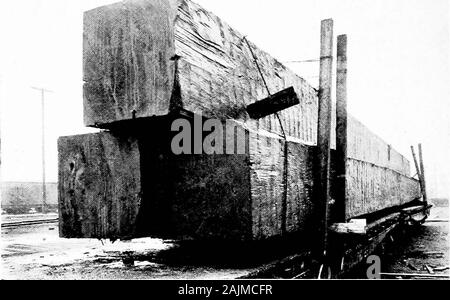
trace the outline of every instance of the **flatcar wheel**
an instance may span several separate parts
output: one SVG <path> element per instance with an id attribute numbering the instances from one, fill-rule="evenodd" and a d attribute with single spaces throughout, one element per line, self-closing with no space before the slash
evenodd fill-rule
<path id="1" fill-rule="evenodd" d="M 331 267 L 326 267 L 323 263 L 320 267 L 318 277 L 319 281 L 321 279 L 331 279 L 332 277 Z M 328 271 L 327 272 L 327 277 L 323 277 L 324 275 L 324 270 Z"/>

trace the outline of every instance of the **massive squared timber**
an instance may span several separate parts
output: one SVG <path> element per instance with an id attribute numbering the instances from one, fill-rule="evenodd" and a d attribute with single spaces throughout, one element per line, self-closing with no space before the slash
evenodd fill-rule
<path id="1" fill-rule="evenodd" d="M 122 2 L 90 10 L 84 14 L 84 125 L 109 130 L 98 134 L 60 138 L 59 145 L 61 236 L 68 237 L 126 238 L 145 236 L 181 239 L 218 239 L 258 240 L 305 230 L 312 217 L 315 158 L 317 140 L 318 102 L 317 91 L 305 80 L 250 42 L 272 94 L 293 86 L 300 103 L 279 113 L 287 138 L 283 136 L 281 127 L 275 115 L 255 120 L 250 119 L 244 108 L 268 96 L 244 36 L 216 16 L 191 1 L 183 0 L 141 0 Z M 410 177 L 410 166 L 407 160 L 353 117 L 348 118 L 348 141 L 346 218 L 352 218 L 407 203 L 421 196 L 418 182 Z M 192 114 L 202 114 L 205 118 L 232 119 L 246 131 L 247 152 L 242 155 L 173 155 L 170 150 L 170 122 L 172 118 Z M 333 113 L 332 148 L 335 149 L 335 113 Z M 332 160 L 332 195 L 334 181 Z"/>

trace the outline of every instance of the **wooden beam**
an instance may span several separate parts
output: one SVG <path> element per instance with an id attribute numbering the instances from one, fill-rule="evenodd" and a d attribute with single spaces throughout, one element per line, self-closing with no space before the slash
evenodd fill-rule
<path id="1" fill-rule="evenodd" d="M 348 137 L 347 130 L 348 119 L 347 106 L 347 35 L 339 35 L 337 43 L 337 73 L 336 100 L 337 104 L 336 109 L 337 118 L 336 135 L 336 164 L 337 190 L 335 212 L 335 222 L 346 222 L 346 203 L 347 195 L 346 191 L 347 179 L 346 175 L 347 175 L 346 167 L 347 163 L 347 141 Z"/>
<path id="2" fill-rule="evenodd" d="M 284 110 L 278 114 L 285 125 L 286 135 L 302 140 L 310 144 L 315 143 L 317 112 L 317 93 L 309 83 L 249 41 L 250 49 L 241 34 L 215 15 L 189 0 L 182 1 L 162 0 L 126 1 L 93 9 L 84 13 L 84 118 L 86 126 L 110 129 L 114 123 L 158 116 L 166 116 L 182 108 L 191 112 L 218 119 L 247 119 L 246 106 L 268 97 L 267 92 L 251 52 L 257 57 L 259 66 L 270 91 L 277 92 L 292 86 L 300 101 L 299 105 Z M 254 128 L 282 134 L 277 118 L 267 117 L 260 120 L 249 120 L 248 125 Z"/>
<path id="3" fill-rule="evenodd" d="M 260 119 L 279 112 L 291 107 L 299 104 L 300 102 L 295 91 L 294 87 L 290 87 L 272 95 L 267 98 L 252 104 L 247 107 L 247 111 L 252 119 Z"/>
<path id="4" fill-rule="evenodd" d="M 300 104 L 278 112 L 289 142 L 280 138 L 282 131 L 278 119 L 271 116 L 256 120 L 248 119 L 246 107 L 267 95 L 261 77 L 242 35 L 214 15 L 191 1 L 147 0 L 143 1 L 127 1 L 94 9 L 84 13 L 84 92 L 86 125 L 121 131 L 132 126 L 125 136 L 156 128 L 151 135 L 152 140 L 139 139 L 139 155 L 143 178 L 144 195 L 150 195 L 140 214 L 146 220 L 136 228 L 159 228 L 155 235 L 197 239 L 208 238 L 237 238 L 264 239 L 279 235 L 283 232 L 295 233 L 304 229 L 306 222 L 316 222 L 315 227 L 322 232 L 321 243 L 326 244 L 330 190 L 330 162 L 330 134 L 335 135 L 331 116 L 332 20 L 323 21 L 320 98 L 322 102 L 318 121 L 318 95 L 315 89 L 272 57 L 249 42 L 270 90 L 277 91 L 293 87 Z M 348 219 L 397 205 L 416 196 L 416 181 L 409 178 L 409 166 L 402 156 L 393 153 L 388 160 L 386 144 L 348 114 L 348 161 L 346 173 L 351 179 L 347 181 Z M 250 150 L 243 156 L 185 156 L 173 158 L 168 133 L 151 122 L 177 115 L 181 110 L 210 118 L 233 119 L 246 131 L 245 141 Z M 114 173 L 111 177 L 97 176 L 86 188 L 86 193 L 100 194 L 98 186 L 108 184 L 108 188 L 116 185 Z M 112 161 L 119 160 L 127 155 L 127 144 L 118 142 L 124 149 L 112 150 L 107 159 Z M 91 147 L 80 150 L 73 148 L 73 153 L 100 151 L 102 144 L 94 140 Z M 84 205 L 84 194 L 79 192 L 71 201 Z M 62 192 L 70 197 L 70 186 L 64 186 Z M 93 153 L 94 162 L 106 155 Z M 85 169 L 93 168 L 92 172 L 97 172 L 95 165 L 88 165 Z M 109 210 L 103 209 L 98 213 L 101 217 Z M 373 186 L 380 186 L 380 181 L 383 187 L 374 191 Z M 115 142 L 105 143 L 104 150 Z M 395 195 L 386 201 L 386 195 Z M 82 138 L 79 143 L 87 145 Z M 125 200 L 130 195 L 121 195 Z M 320 217 L 312 216 L 317 211 Z M 176 194 L 170 198 L 167 193 Z"/>
<path id="5" fill-rule="evenodd" d="M 305 232 L 309 221 L 314 218 L 312 209 L 316 203 L 313 195 L 316 147 L 288 141 L 285 153 L 284 140 L 279 137 L 265 136 L 260 132 L 247 132 L 245 136 L 248 153 L 243 155 L 173 155 L 170 149 L 170 122 L 159 120 L 150 123 L 146 122 L 135 127 L 142 127 L 141 133 L 132 138 L 127 133 L 115 134 L 108 132 L 79 136 L 61 138 L 59 142 L 59 195 L 62 237 L 71 238 L 125 238 L 153 237 L 167 239 L 263 240 L 282 235 L 285 227 L 286 233 L 293 234 Z M 355 185 L 349 185 L 349 194 L 364 195 L 364 197 L 350 197 L 351 216 L 355 217 L 416 199 L 420 192 L 413 188 L 416 181 L 394 172 L 368 165 L 369 169 L 360 169 L 354 173 L 365 174 Z M 280 209 L 283 205 L 285 158 L 287 152 L 288 167 L 286 213 Z M 392 200 L 388 201 L 384 198 L 387 193 L 392 193 Z M 382 186 L 374 194 L 372 186 Z M 350 162 L 349 175 L 353 176 L 352 166 Z M 331 186 L 335 184 L 333 175 Z M 409 196 L 407 192 L 416 190 Z M 374 177 L 377 181 L 367 180 Z"/>
<path id="6" fill-rule="evenodd" d="M 333 20 L 329 19 L 321 22 L 321 38 L 320 71 L 319 96 L 318 140 L 318 147 L 317 152 L 318 158 L 316 188 L 316 208 L 319 234 L 318 239 L 317 255 L 326 255 L 327 251 L 328 237 L 328 210 L 330 198 L 330 150 L 332 107 L 331 99 L 332 83 L 333 47 Z"/>
<path id="7" fill-rule="evenodd" d="M 426 204 L 427 202 L 427 198 L 426 181 L 426 177 L 425 173 L 423 157 L 422 144 L 419 144 L 418 149 L 419 147 L 419 155 L 420 165 L 422 180 L 422 187 L 423 199 Z"/>
<path id="8" fill-rule="evenodd" d="M 144 1 L 128 1 L 96 8 L 84 14 L 84 112 L 86 125 L 110 129 L 117 123 L 168 115 L 182 108 L 190 112 L 218 119 L 238 119 L 252 130 L 263 130 L 279 135 L 283 134 L 278 119 L 270 116 L 257 120 L 247 119 L 246 107 L 267 96 L 267 92 L 250 51 L 241 34 L 216 16 L 191 1 L 148 0 Z M 307 82 L 249 41 L 269 89 L 274 92 L 293 86 L 301 104 L 279 112 L 286 135 L 308 145 L 316 145 L 318 100 L 317 91 Z M 348 156 L 394 170 L 409 176 L 409 163 L 398 153 L 393 150 L 389 159 L 384 142 L 349 115 L 348 120 Z"/>
<path id="9" fill-rule="evenodd" d="M 254 130 L 263 130 L 282 135 L 278 119 L 270 116 L 259 120 L 247 120 L 246 107 L 268 96 L 250 51 L 241 34 L 216 16 L 191 1 L 147 0 L 143 1 L 126 1 L 93 9 L 84 13 L 84 112 L 86 125 L 110 129 L 113 123 L 167 115 L 182 108 L 194 113 L 221 119 L 238 119 Z M 307 82 L 249 41 L 270 91 L 278 91 L 293 86 L 301 104 L 279 112 L 287 136 L 312 145 L 316 144 L 318 99 L 316 90 Z M 389 160 L 386 149 L 386 144 L 349 115 L 348 122 L 348 156 L 394 170 L 409 176 L 409 164 L 400 154 L 393 151 Z"/>
<path id="10" fill-rule="evenodd" d="M 365 235 L 367 232 L 367 220 L 365 219 L 354 219 L 347 223 L 339 223 L 333 224 L 330 228 L 330 230 L 334 231 L 335 233 L 342 234 L 354 234 Z"/>

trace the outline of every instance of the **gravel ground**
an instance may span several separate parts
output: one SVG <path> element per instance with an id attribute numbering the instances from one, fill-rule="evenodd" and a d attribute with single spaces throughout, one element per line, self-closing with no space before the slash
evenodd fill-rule
<path id="1" fill-rule="evenodd" d="M 175 248 L 174 244 L 160 240 L 150 239 L 141 239 L 128 242 L 103 242 L 96 240 L 67 240 L 59 238 L 57 224 L 47 224 L 38 226 L 7 229 L 2 229 L 1 246 L 2 251 L 1 274 L 1 279 L 184 279 L 235 279 L 254 271 L 256 267 L 212 267 L 197 265 L 183 265 L 179 263 L 157 263 L 153 258 L 155 254 Z M 445 267 L 449 266 L 449 222 L 430 222 L 421 227 L 407 229 L 394 244 L 382 257 L 382 272 L 395 273 L 446 274 L 450 273 Z M 448 208 L 437 208 L 432 211 L 431 220 L 436 219 L 440 220 L 449 218 Z M 395 276 L 399 279 L 407 277 Z M 359 278 L 365 278 L 362 273 Z"/>
<path id="2" fill-rule="evenodd" d="M 32 226 L 10 229 L 2 229 L 1 247 L 2 251 L 1 274 L 1 279 L 69 279 L 155 279 L 234 279 L 245 275 L 254 270 L 245 268 L 216 268 L 201 266 L 189 266 L 177 264 L 170 265 L 151 262 L 152 254 L 171 249 L 175 245 L 156 239 L 140 239 L 127 242 L 119 242 L 113 243 L 105 241 L 91 240 L 68 240 L 59 238 L 57 224 Z M 127 261 L 126 257 L 136 257 L 134 261 Z"/>
<path id="3" fill-rule="evenodd" d="M 384 256 L 385 262 L 382 271 L 388 273 L 399 273 L 433 275 L 443 275 L 450 274 L 450 270 L 446 268 L 450 267 L 450 254 L 449 223 L 443 221 L 449 219 L 449 208 L 436 208 L 432 210 L 429 221 L 438 220 L 440 222 L 428 222 L 423 226 L 415 228 L 410 228 L 401 234 L 395 243 L 395 247 L 391 247 Z M 391 278 L 411 278 L 407 276 L 390 276 Z"/>

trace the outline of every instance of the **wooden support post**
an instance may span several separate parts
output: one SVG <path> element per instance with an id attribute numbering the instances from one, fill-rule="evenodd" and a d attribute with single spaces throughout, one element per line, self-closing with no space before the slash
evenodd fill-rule
<path id="1" fill-rule="evenodd" d="M 419 144 L 419 156 L 421 173 L 422 181 L 422 189 L 423 199 L 426 204 L 427 204 L 427 198 L 426 183 L 424 166 L 423 157 L 422 144 Z"/>
<path id="2" fill-rule="evenodd" d="M 422 180 L 421 171 L 418 162 L 416 154 L 413 146 L 411 146 L 411 149 L 414 162 L 416 170 L 420 183 L 422 191 L 423 192 L 422 184 Z"/>
<path id="3" fill-rule="evenodd" d="M 426 189 L 425 178 L 423 161 L 422 148 L 421 144 L 419 144 L 419 152 L 420 166 L 413 146 L 411 146 L 412 153 L 415 165 L 415 166 L 419 179 L 421 191 L 425 204 L 427 204 L 427 198 Z"/>
<path id="4" fill-rule="evenodd" d="M 333 19 L 328 19 L 321 22 L 321 42 L 320 75 L 319 98 L 318 138 L 318 147 L 317 151 L 318 159 L 318 165 L 316 183 L 316 205 L 317 219 L 320 223 L 318 228 L 319 230 L 317 249 L 317 256 L 327 255 L 328 233 L 328 209 L 330 198 L 330 188 L 329 184 L 330 170 L 330 147 L 331 125 L 331 111 L 332 107 L 331 98 L 332 85 L 333 45 Z"/>
<path id="5" fill-rule="evenodd" d="M 424 179 L 422 175 L 422 171 L 419 165 L 416 154 L 414 148 L 414 146 L 411 146 L 411 149 L 415 166 L 416 171 L 419 179 L 420 186 L 422 197 L 425 197 L 425 191 L 423 181 L 424 183 Z"/>
<path id="6" fill-rule="evenodd" d="M 347 124 L 348 120 L 347 105 L 347 35 L 339 35 L 337 42 L 337 73 L 336 100 L 337 104 L 336 109 L 337 118 L 336 139 L 337 137 L 336 146 L 337 154 L 336 163 L 337 191 L 335 213 L 335 221 L 345 223 L 346 221 L 346 183 L 347 145 Z"/>

